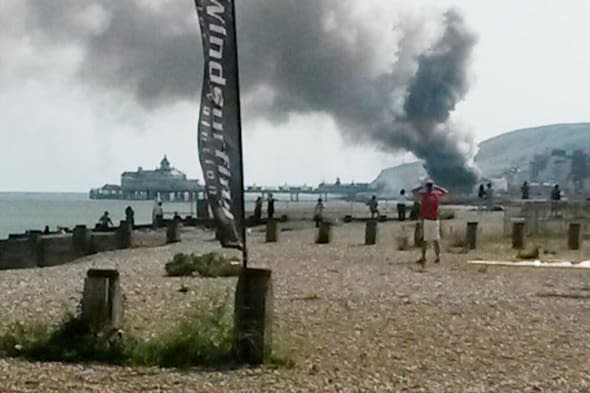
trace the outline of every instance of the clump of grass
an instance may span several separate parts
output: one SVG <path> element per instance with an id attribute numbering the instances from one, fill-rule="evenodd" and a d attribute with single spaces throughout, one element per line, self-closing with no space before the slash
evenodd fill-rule
<path id="1" fill-rule="evenodd" d="M 193 255 L 189 255 L 181 253 L 177 253 L 179 254 L 174 255 L 173 260 L 165 264 L 165 269 L 168 276 L 190 276 L 196 271 L 196 267 L 193 260 Z"/>
<path id="2" fill-rule="evenodd" d="M 68 313 L 58 326 L 50 326 L 45 324 L 37 323 L 28 326 L 21 323 L 13 324 L 5 335 L 0 336 L 0 352 L 13 357 L 23 357 L 34 360 L 43 361 L 78 362 L 96 361 L 114 364 L 121 364 L 125 362 L 128 356 L 126 352 L 129 345 L 124 339 L 120 332 L 115 330 L 95 332 L 86 322 L 76 315 Z"/>
<path id="3" fill-rule="evenodd" d="M 192 367 L 205 367 L 224 368 L 238 366 L 234 347 L 235 337 L 233 318 L 233 311 L 228 300 L 219 296 L 211 298 L 209 302 L 202 303 L 167 332 L 146 340 L 127 335 L 121 330 L 94 331 L 78 316 L 69 313 L 60 324 L 55 326 L 39 323 L 25 325 L 21 323 L 13 324 L 5 334 L 0 336 L 0 356 L 20 357 L 35 361 L 84 362 L 96 362 L 119 365 L 134 365 L 183 368 Z M 289 352 L 280 338 L 275 338 L 270 364 L 274 366 L 292 368 L 294 364 Z"/>
<path id="4" fill-rule="evenodd" d="M 211 367 L 230 366 L 236 363 L 235 355 L 233 349 L 234 338 L 233 325 L 233 315 L 227 304 L 227 302 L 214 301 L 203 305 L 182 319 L 179 324 L 170 330 L 150 341 L 138 342 L 132 350 L 130 359 L 132 364 L 166 367 L 177 367 L 204 366 Z"/>
<path id="5" fill-rule="evenodd" d="M 172 261 L 165 265 L 167 275 L 172 276 L 192 276 L 195 272 L 203 277 L 220 277 L 239 276 L 241 269 L 241 264 L 231 259 L 227 259 L 222 255 L 216 252 L 212 252 L 201 255 L 197 255 L 193 254 L 189 255 L 181 253 L 175 255 Z"/>

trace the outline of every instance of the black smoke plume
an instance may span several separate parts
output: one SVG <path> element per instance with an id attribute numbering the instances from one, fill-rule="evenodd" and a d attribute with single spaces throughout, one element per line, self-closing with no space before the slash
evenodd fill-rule
<path id="1" fill-rule="evenodd" d="M 475 40 L 456 11 L 448 11 L 440 21 L 442 36 L 432 46 L 425 42 L 420 24 L 404 23 L 393 29 L 393 21 L 383 22 L 359 12 L 365 3 L 354 0 L 248 0 L 237 2 L 238 29 L 244 121 L 261 118 L 282 122 L 295 113 L 321 112 L 331 115 L 342 132 L 352 140 L 372 144 L 385 151 L 394 152 L 408 150 L 424 161 L 430 176 L 442 184 L 470 186 L 477 178 L 469 163 L 473 153 L 473 143 L 449 122 L 450 114 L 468 90 L 467 67 Z M 108 91 L 112 89 L 129 94 L 135 101 L 148 110 L 184 100 L 196 102 L 200 88 L 202 61 L 197 17 L 192 1 L 152 0 L 52 0 L 6 0 L 16 8 L 14 18 L 18 18 L 18 9 L 24 13 L 23 34 L 42 49 L 71 45 L 80 48 L 81 56 L 77 76 L 83 83 Z M 395 54 L 384 45 L 385 37 L 393 37 L 396 44 Z M 377 7 L 372 15 L 384 14 Z"/>

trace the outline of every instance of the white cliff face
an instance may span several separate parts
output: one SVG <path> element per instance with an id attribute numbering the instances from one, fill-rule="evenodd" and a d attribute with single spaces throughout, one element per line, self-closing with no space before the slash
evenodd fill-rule
<path id="1" fill-rule="evenodd" d="M 520 184 L 525 180 L 530 180 L 530 164 L 536 154 L 545 154 L 548 158 L 547 166 L 542 169 L 539 174 L 543 181 L 565 184 L 571 172 L 571 159 L 551 159 L 551 153 L 552 149 L 562 149 L 570 154 L 577 149 L 585 149 L 586 153 L 590 155 L 590 123 L 570 124 L 552 125 L 509 132 L 480 143 L 475 162 L 482 172 L 482 176 L 487 179 L 496 179 L 494 185 L 496 189 L 506 188 L 505 182 Z M 397 196 L 402 188 L 409 189 L 416 185 L 423 179 L 428 176 L 421 162 L 415 162 L 384 169 L 371 184 L 371 188 L 378 190 L 385 196 Z M 508 177 L 505 172 L 517 167 L 518 172 Z"/>

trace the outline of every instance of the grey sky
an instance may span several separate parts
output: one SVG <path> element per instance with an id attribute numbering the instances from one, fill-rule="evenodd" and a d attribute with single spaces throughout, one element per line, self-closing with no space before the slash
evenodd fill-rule
<path id="1" fill-rule="evenodd" d="M 37 28 L 35 18 L 23 18 L 27 1 L 5 0 L 0 4 L 0 49 L 4 54 L 0 59 L 0 113 L 3 119 L 0 135 L 1 190 L 83 191 L 106 182 L 118 183 L 120 172 L 138 167 L 154 167 L 165 153 L 174 165 L 194 177 L 201 177 L 196 154 L 196 103 L 191 98 L 191 73 L 178 72 L 177 85 L 160 86 L 161 81 L 147 75 L 142 84 L 132 66 L 121 79 L 109 80 L 113 73 L 107 66 L 117 66 L 113 51 L 128 50 L 121 34 L 114 34 L 107 49 L 87 38 L 102 30 L 100 10 L 83 11 L 71 20 L 73 25 L 60 24 L 59 12 L 50 36 Z M 391 26 L 412 17 L 427 35 L 436 35 L 436 23 L 429 23 L 452 5 L 462 11 L 466 24 L 479 36 L 469 73 L 471 88 L 451 118 L 478 141 L 517 128 L 551 123 L 589 121 L 586 92 L 590 90 L 590 55 L 585 48 L 590 32 L 586 19 L 590 12 L 590 3 L 581 0 L 553 1 L 530 0 L 512 1 L 374 1 L 354 12 L 346 5 L 336 8 L 331 23 L 348 24 L 349 13 L 356 15 L 357 32 L 380 42 L 370 54 L 378 59 L 361 68 L 369 74 L 393 61 L 391 42 L 396 33 Z M 385 167 L 411 158 L 399 152 L 384 153 L 375 146 L 350 133 L 343 140 L 341 123 L 329 115 L 330 106 L 319 112 L 310 111 L 307 102 L 292 102 L 285 104 L 306 109 L 282 118 L 248 115 L 260 112 L 257 101 L 265 99 L 264 91 L 256 91 L 244 98 L 246 182 L 262 184 L 302 183 L 313 184 L 340 176 L 343 180 L 370 181 Z M 175 2 L 181 10 L 158 10 L 156 15 L 166 21 L 163 27 L 148 18 L 155 12 L 146 12 L 143 19 L 132 22 L 153 26 L 155 34 L 136 44 L 137 53 L 128 54 L 141 65 L 155 57 L 181 70 L 186 59 L 170 59 L 165 53 L 175 53 L 176 48 L 158 47 L 157 31 L 172 32 L 176 29 L 198 30 L 193 1 Z M 44 3 L 54 11 L 64 8 L 70 13 L 77 1 L 60 0 Z M 249 70 L 242 75 L 242 85 L 253 85 L 259 76 Z M 178 100 L 150 92 L 166 92 L 167 88 L 181 92 Z M 252 4 L 250 10 L 270 4 L 261 0 L 244 0 L 242 4 Z M 127 0 L 117 2 L 121 16 L 133 4 Z M 239 29 L 249 36 L 256 35 L 257 27 L 253 24 Z M 248 58 L 248 41 L 239 37 L 243 58 Z M 143 101 L 127 90 L 147 92 Z M 183 50 L 193 44 L 188 40 L 175 43 Z M 201 68 L 193 71 L 196 82 L 201 80 Z M 256 19 L 245 10 L 241 17 L 245 20 Z M 93 57 L 88 55 L 88 41 L 93 44 Z M 178 21 L 172 18 L 179 13 L 186 16 Z M 377 29 L 373 21 L 377 14 L 380 19 Z M 195 49 L 200 45 L 199 36 L 195 35 Z M 286 92 L 297 88 L 285 84 Z M 263 17 L 270 18 L 274 13 L 266 12 Z M 159 2 L 140 0 L 153 5 Z M 339 46 L 333 54 L 342 53 Z M 352 52 L 350 60 L 359 57 Z"/>

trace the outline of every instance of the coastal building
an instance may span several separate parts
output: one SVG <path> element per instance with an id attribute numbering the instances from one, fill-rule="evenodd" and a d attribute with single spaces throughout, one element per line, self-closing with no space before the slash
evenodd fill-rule
<path id="1" fill-rule="evenodd" d="M 159 199 L 165 201 L 183 201 L 196 199 L 197 194 L 204 191 L 204 187 L 196 180 L 188 179 L 185 174 L 172 166 L 166 156 L 160 161 L 160 166 L 154 170 L 145 170 L 140 166 L 137 171 L 126 171 L 121 176 L 121 184 L 117 185 L 107 184 L 99 188 L 90 190 L 90 199 L 115 199 L 138 200 L 152 200 Z"/>

